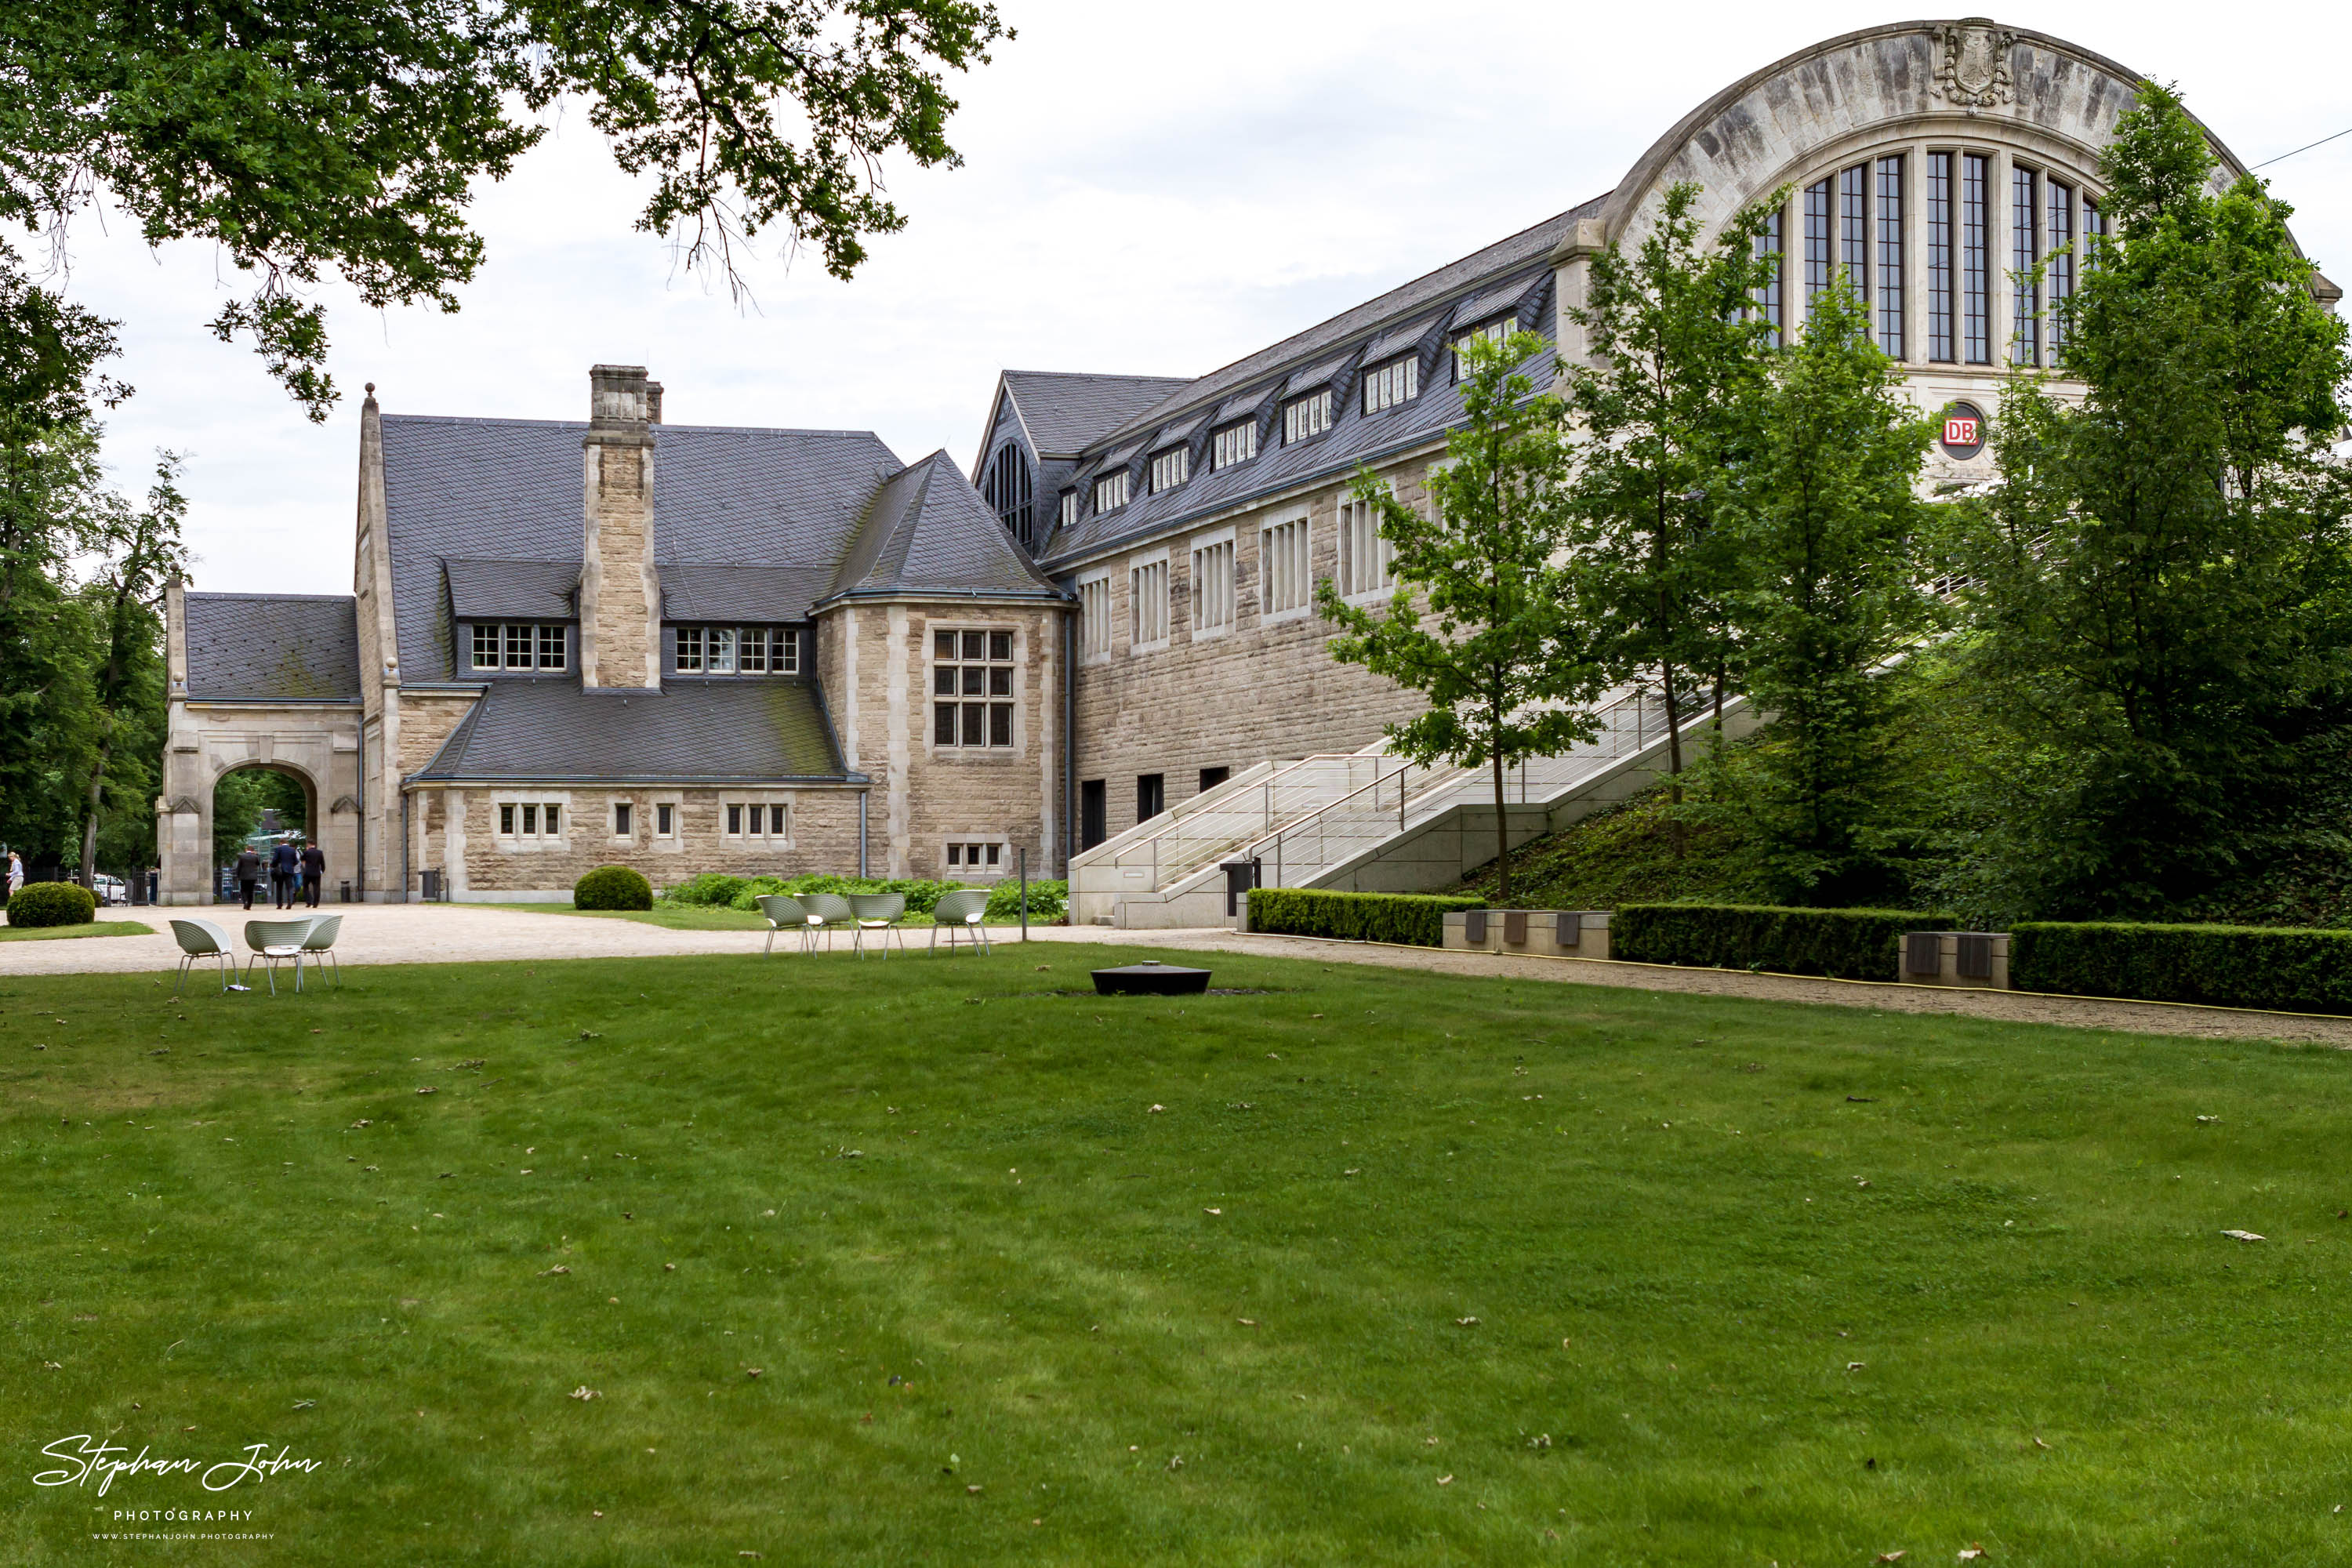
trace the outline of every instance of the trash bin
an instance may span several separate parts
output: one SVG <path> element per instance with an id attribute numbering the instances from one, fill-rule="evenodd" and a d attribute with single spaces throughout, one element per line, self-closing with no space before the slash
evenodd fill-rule
<path id="1" fill-rule="evenodd" d="M 1235 860 L 1220 863 L 1226 879 L 1226 913 L 1229 918 L 1240 913 L 1240 905 L 1249 890 L 1260 885 L 1261 862 L 1257 858 L 1245 860 Z"/>
<path id="2" fill-rule="evenodd" d="M 443 889 L 443 872 L 437 868 L 425 868 L 421 871 L 421 887 L 420 895 L 423 901 L 442 901 L 444 897 Z"/>
<path id="3" fill-rule="evenodd" d="M 353 884 L 349 879 L 341 880 L 340 889 L 340 901 L 346 904 L 353 902 Z"/>

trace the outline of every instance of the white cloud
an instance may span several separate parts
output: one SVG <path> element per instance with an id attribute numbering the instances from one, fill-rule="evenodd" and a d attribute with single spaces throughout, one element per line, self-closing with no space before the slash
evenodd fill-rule
<path id="1" fill-rule="evenodd" d="M 645 363 L 664 384 L 673 422 L 872 428 L 908 460 L 943 446 L 968 464 L 998 368 L 1201 373 L 1609 188 L 1648 144 L 1716 89 L 1817 39 L 1895 18 L 1896 12 L 1843 3 L 1790 14 L 1722 3 L 1623 7 L 1336 0 L 1153 7 L 1017 0 L 1005 10 L 1021 37 L 955 89 L 964 103 L 950 132 L 968 161 L 961 170 L 893 169 L 890 189 L 911 220 L 845 285 L 807 253 L 786 265 L 769 246 L 751 270 L 758 312 L 676 270 L 665 243 L 631 228 L 639 195 L 577 111 L 476 209 L 490 258 L 455 316 L 417 309 L 374 315 L 330 288 L 332 372 L 350 396 L 324 427 L 308 425 L 244 349 L 220 346 L 201 327 L 239 279 L 205 246 L 147 254 L 121 223 L 78 230 L 77 297 L 125 322 L 126 374 L 141 391 L 110 422 L 110 451 L 127 487 L 140 486 L 154 447 L 187 449 L 199 585 L 255 591 L 348 592 L 359 386 L 374 380 L 387 410 L 420 413 L 581 417 L 592 363 Z M 2346 127 L 2339 78 L 2352 27 L 2342 7 L 2254 4 L 2230 12 L 2062 2 L 2014 18 L 2179 84 L 2195 110 L 2245 159 L 2261 160 Z M 2352 137 L 2269 170 L 2281 195 L 2305 202 L 2297 235 L 2340 280 L 2352 272 Z"/>

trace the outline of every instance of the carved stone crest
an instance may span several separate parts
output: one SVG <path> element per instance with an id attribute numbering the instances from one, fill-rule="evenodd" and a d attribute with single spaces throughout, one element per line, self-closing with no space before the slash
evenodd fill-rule
<path id="1" fill-rule="evenodd" d="M 2016 39 L 2016 33 L 1997 28 L 1986 18 L 1969 18 L 1945 26 L 1940 31 L 1941 60 L 1937 73 L 1941 94 L 1948 101 L 1973 109 L 2011 102 L 2014 92 L 2009 57 Z"/>

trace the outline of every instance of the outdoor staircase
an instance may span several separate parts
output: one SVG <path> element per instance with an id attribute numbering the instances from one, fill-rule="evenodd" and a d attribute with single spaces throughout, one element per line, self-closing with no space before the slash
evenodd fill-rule
<path id="1" fill-rule="evenodd" d="M 1152 929 L 1237 924 L 1227 908 L 1224 861 L 1256 860 L 1261 886 L 1373 891 L 1424 891 L 1445 886 L 1494 858 L 1496 829 L 1493 778 L 1486 769 L 1440 764 L 1423 768 L 1389 753 L 1384 741 L 1356 753 L 1320 754 L 1287 763 L 1262 763 L 1073 858 L 1070 870 L 1072 921 Z M 1602 729 L 1595 739 L 1555 756 L 1531 760 L 1507 773 L 1505 816 L 1514 846 L 1636 793 L 1664 769 L 1667 748 L 1664 708 L 1653 695 L 1624 692 L 1598 711 Z M 1744 700 L 1731 700 L 1724 709 L 1727 732 L 1743 734 L 1754 722 Z M 1710 710 L 1685 721 L 1686 752 L 1714 719 Z"/>

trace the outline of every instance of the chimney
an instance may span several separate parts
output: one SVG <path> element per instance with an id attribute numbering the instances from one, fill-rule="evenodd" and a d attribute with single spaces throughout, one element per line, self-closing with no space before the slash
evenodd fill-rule
<path id="1" fill-rule="evenodd" d="M 662 405 L 663 402 L 663 387 L 661 383 L 649 381 L 646 384 L 647 398 L 647 419 L 650 424 L 658 425 L 663 422 Z"/>
<path id="2" fill-rule="evenodd" d="M 657 689 L 660 683 L 660 589 L 654 563 L 654 441 L 651 431 L 660 395 L 641 366 L 598 365 L 592 369 L 591 426 L 584 438 L 584 531 L 580 597 L 580 666 L 584 689 Z"/>

